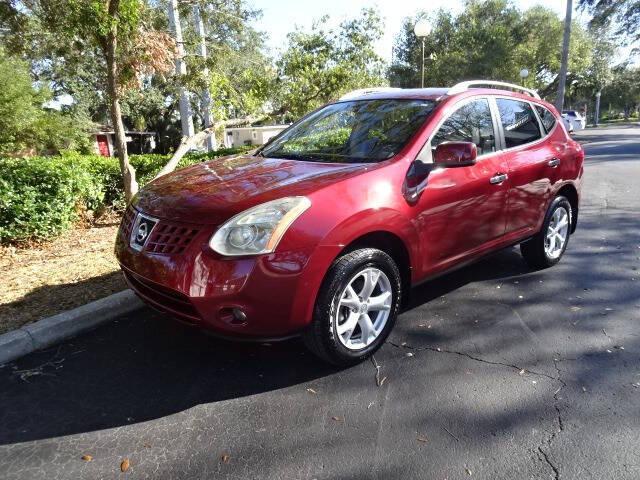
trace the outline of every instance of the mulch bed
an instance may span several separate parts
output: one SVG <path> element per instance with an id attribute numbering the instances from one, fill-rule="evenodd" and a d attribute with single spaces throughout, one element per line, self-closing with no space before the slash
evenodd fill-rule
<path id="1" fill-rule="evenodd" d="M 53 241 L 45 243 L 17 247 L 9 246 L 0 246 L 0 270 L 2 274 L 2 287 L 0 291 L 0 334 L 18 328 L 23 325 L 82 305 L 125 289 L 126 285 L 120 273 L 113 251 L 120 218 L 114 214 L 101 219 L 89 227 L 79 226 Z"/>

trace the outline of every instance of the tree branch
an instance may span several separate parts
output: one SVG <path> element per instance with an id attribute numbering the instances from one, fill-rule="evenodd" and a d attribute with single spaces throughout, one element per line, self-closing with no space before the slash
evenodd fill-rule
<path id="1" fill-rule="evenodd" d="M 186 153 L 197 144 L 203 141 L 216 130 L 221 127 L 229 127 L 247 124 L 251 124 L 264 119 L 266 116 L 264 117 L 246 117 L 241 119 L 237 119 L 221 121 L 216 122 L 210 127 L 201 131 L 190 137 L 184 136 L 182 138 L 180 144 L 169 161 L 167 163 L 154 178 L 155 179 L 174 171 L 177 166 Z"/>

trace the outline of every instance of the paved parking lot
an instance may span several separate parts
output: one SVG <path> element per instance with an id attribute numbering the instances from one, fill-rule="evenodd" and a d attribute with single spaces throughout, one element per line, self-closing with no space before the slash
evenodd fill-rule
<path id="1" fill-rule="evenodd" d="M 0 479 L 92 478 L 327 479 L 369 478 L 482 479 L 640 479 L 640 169 L 640 126 L 580 132 L 588 153 L 583 204 L 577 233 L 571 239 L 566 256 L 558 266 L 544 271 L 529 271 L 515 247 L 415 289 L 412 307 L 401 316 L 391 338 L 371 362 L 340 371 L 321 364 L 296 341 L 270 345 L 242 345 L 213 340 L 146 309 L 54 348 L 36 353 L 0 368 Z M 126 473 L 120 472 L 123 459 L 130 461 Z"/>

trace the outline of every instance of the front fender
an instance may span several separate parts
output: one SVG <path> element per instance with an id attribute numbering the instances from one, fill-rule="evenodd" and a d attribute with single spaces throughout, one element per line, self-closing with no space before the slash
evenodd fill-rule
<path id="1" fill-rule="evenodd" d="M 377 232 L 385 232 L 393 234 L 403 242 L 408 252 L 411 265 L 415 265 L 414 260 L 420 256 L 419 245 L 420 245 L 418 232 L 413 223 L 403 214 L 395 209 L 387 208 L 379 208 L 375 209 L 366 209 L 346 218 L 329 231 L 321 241 L 319 245 L 328 246 L 339 246 L 343 248 L 365 235 Z"/>
<path id="2" fill-rule="evenodd" d="M 414 259 L 419 258 L 419 237 L 416 228 L 401 212 L 388 208 L 364 210 L 344 219 L 333 227 L 321 240 L 310 256 L 301 281 L 295 295 L 292 318 L 296 319 L 296 328 L 302 328 L 311 322 L 316 298 L 327 272 L 334 261 L 344 250 L 347 246 L 365 235 L 378 232 L 383 232 L 393 234 L 403 242 L 409 255 L 410 265 L 416 265 Z M 416 274 L 412 268 L 412 276 Z"/>

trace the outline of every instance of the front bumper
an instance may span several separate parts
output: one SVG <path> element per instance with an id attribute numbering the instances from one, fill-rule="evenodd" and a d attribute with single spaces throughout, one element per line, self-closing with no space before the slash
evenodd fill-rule
<path id="1" fill-rule="evenodd" d="M 209 248 L 208 241 L 215 230 L 212 226 L 178 225 L 198 231 L 180 254 L 152 252 L 146 247 L 140 251 L 131 248 L 130 235 L 124 222 L 116 241 L 115 252 L 128 284 L 147 304 L 192 325 L 210 330 L 220 335 L 232 337 L 273 338 L 288 336 L 298 332 L 310 323 L 317 293 L 325 274 L 331 263 L 340 251 L 339 246 L 318 246 L 252 257 L 228 258 L 221 256 Z M 238 308 L 247 317 L 242 322 L 232 313 Z"/>

